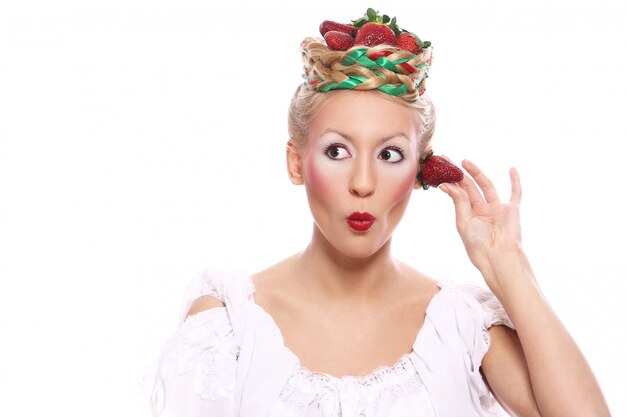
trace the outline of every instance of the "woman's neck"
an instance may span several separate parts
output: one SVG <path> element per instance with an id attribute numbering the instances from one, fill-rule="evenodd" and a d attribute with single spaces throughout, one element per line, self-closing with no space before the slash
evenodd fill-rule
<path id="1" fill-rule="evenodd" d="M 297 272 L 296 276 L 300 286 L 310 294 L 330 301 L 353 302 L 357 304 L 366 303 L 376 298 L 385 289 L 398 280 L 401 275 L 401 264 L 391 256 L 391 238 L 374 254 L 360 258 L 350 257 L 334 248 L 315 225 L 313 235 L 308 247 L 296 255 Z"/>

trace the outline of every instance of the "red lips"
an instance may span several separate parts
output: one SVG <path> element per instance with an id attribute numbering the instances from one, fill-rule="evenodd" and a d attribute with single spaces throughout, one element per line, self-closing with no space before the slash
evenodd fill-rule
<path id="1" fill-rule="evenodd" d="M 347 218 L 347 222 L 351 228 L 357 231 L 362 231 L 360 232 L 366 231 L 374 224 L 375 220 L 374 216 L 366 212 L 362 213 L 358 212 L 354 212 Z"/>
<path id="2" fill-rule="evenodd" d="M 374 218 L 374 216 L 369 213 L 366 212 L 362 213 L 358 212 L 354 212 L 348 217 L 349 219 L 360 220 L 373 220 Z"/>

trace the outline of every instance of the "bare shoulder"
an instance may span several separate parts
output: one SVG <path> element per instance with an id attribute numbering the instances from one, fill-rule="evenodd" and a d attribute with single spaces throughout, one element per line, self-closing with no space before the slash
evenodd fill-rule
<path id="1" fill-rule="evenodd" d="M 213 296 L 207 295 L 199 297 L 193 301 L 187 313 L 186 318 L 190 316 L 194 315 L 207 310 L 218 307 L 225 307 L 225 304 L 219 299 Z"/>
<path id="2" fill-rule="evenodd" d="M 294 264 L 295 254 L 257 272 L 251 275 L 251 279 L 255 289 L 255 298 L 258 304 L 272 305 L 272 300 L 276 300 L 286 296 L 290 289 L 289 286 L 290 282 L 289 277 L 293 276 L 294 272 Z"/>
<path id="3" fill-rule="evenodd" d="M 280 329 L 287 344 L 302 357 L 307 348 L 299 349 L 294 346 L 307 345 L 316 345 L 309 340 L 303 340 L 300 335 L 302 327 L 309 327 L 316 324 L 309 322 L 310 318 L 316 316 L 316 305 L 307 300 L 306 293 L 296 279 L 301 272 L 296 261 L 298 255 L 293 255 L 274 264 L 252 275 L 251 279 L 254 286 L 254 303 L 270 315 Z"/>
<path id="4" fill-rule="evenodd" d="M 404 275 L 403 283 L 403 287 L 409 292 L 413 294 L 422 294 L 427 296 L 431 296 L 440 291 L 437 280 L 401 261 L 397 261 L 401 267 L 403 277 Z"/>

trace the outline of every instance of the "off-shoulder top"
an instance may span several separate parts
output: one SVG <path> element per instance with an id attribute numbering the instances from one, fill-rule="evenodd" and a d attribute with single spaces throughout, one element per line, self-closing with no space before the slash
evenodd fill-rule
<path id="1" fill-rule="evenodd" d="M 181 417 L 295 417 L 382 417 L 437 416 L 442 417 L 507 416 L 490 391 L 480 371 L 481 362 L 490 345 L 489 328 L 494 325 L 514 327 L 500 303 L 487 287 L 471 283 L 437 282 L 441 290 L 434 295 L 427 307 L 424 322 L 415 339 L 412 351 L 404 355 L 392 366 L 379 367 L 367 375 L 338 377 L 309 370 L 301 365 L 297 356 L 287 347 L 276 323 L 254 300 L 255 288 L 250 274 L 241 271 L 207 268 L 196 276 L 187 289 L 181 310 L 178 328 L 164 345 L 160 355 L 144 376 L 144 386 L 154 415 Z M 223 301 L 225 306 L 206 310 L 184 319 L 193 300 L 203 295 L 212 295 Z"/>

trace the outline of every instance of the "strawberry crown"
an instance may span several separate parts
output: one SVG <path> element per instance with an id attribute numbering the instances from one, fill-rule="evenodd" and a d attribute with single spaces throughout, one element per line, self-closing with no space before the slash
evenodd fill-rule
<path id="1" fill-rule="evenodd" d="M 317 39 L 306 38 L 301 45 L 305 67 L 303 77 L 307 86 L 321 92 L 349 89 L 362 91 L 375 89 L 413 103 L 425 92 L 425 83 L 432 60 L 432 49 L 430 41 L 423 42 L 417 35 L 399 27 L 396 18 L 381 14 L 369 7 L 364 15 L 348 24 L 339 24 L 335 22 L 326 21 L 319 28 L 327 43 L 321 42 Z M 372 44 L 368 39 L 362 44 L 354 44 L 345 50 L 333 48 L 328 36 L 341 36 L 347 44 L 359 42 L 359 31 L 368 23 L 381 24 L 387 32 L 392 31 L 392 35 L 387 34 L 386 40 L 390 39 L 394 44 L 384 43 Z M 394 36 L 409 37 L 410 50 L 402 47 L 394 41 Z M 346 31 L 339 34 L 335 28 L 322 30 L 323 26 L 328 22 L 337 27 L 344 27 Z"/>

